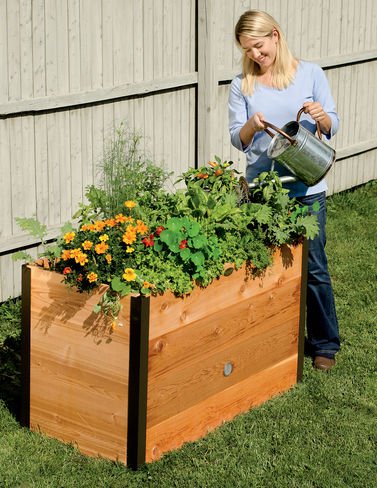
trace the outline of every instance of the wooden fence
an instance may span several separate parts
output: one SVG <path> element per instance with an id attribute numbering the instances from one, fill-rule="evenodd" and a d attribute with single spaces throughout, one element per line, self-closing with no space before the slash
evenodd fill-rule
<path id="1" fill-rule="evenodd" d="M 317 61 L 326 71 L 341 116 L 341 128 L 334 142 L 339 157 L 328 178 L 331 194 L 377 178 L 377 124 L 373 123 L 377 107 L 377 5 L 371 0 L 316 0 L 132 0 L 0 0 L 0 171 L 2 187 L 2 206 L 0 216 L 0 301 L 20 294 L 20 263 L 14 263 L 10 257 L 16 249 L 28 247 L 36 254 L 38 242 L 20 231 L 14 217 L 36 217 L 48 226 L 50 236 L 54 236 L 60 225 L 69 220 L 83 198 L 86 186 L 97 179 L 96 169 L 116 128 L 122 122 L 143 135 L 143 149 L 152 159 L 179 174 L 188 167 L 205 162 L 215 155 L 236 161 L 239 169 L 244 169 L 244 156 L 230 146 L 227 124 L 227 102 L 229 83 L 240 70 L 240 53 L 233 40 L 233 28 L 240 14 L 250 8 L 265 9 L 279 20 L 294 53 L 301 58 Z"/>

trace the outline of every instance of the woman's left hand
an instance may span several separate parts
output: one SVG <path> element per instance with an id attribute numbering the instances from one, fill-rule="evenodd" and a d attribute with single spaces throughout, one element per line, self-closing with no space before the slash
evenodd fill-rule
<path id="1" fill-rule="evenodd" d="M 324 110 L 322 106 L 319 102 L 306 102 L 303 104 L 304 112 L 310 115 L 315 122 L 319 123 L 322 132 L 326 134 L 330 133 L 332 122 L 329 116 Z"/>

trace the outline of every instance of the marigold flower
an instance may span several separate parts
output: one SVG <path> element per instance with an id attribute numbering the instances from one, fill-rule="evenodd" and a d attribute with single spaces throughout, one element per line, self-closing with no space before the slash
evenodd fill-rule
<path id="1" fill-rule="evenodd" d="M 80 273 L 77 277 L 77 281 L 80 282 L 83 280 L 83 275 Z"/>
<path id="2" fill-rule="evenodd" d="M 137 276 L 135 272 L 132 268 L 126 268 L 124 271 L 123 278 L 124 280 L 129 281 L 133 281 L 135 280 Z"/>
<path id="3" fill-rule="evenodd" d="M 199 173 L 197 176 L 198 179 L 206 179 L 210 176 L 206 173 Z"/>
<path id="4" fill-rule="evenodd" d="M 109 236 L 107 234 L 103 234 L 103 235 L 99 237 L 99 239 L 101 242 L 105 242 L 109 240 Z"/>
<path id="5" fill-rule="evenodd" d="M 78 253 L 75 258 L 75 262 L 83 266 L 88 263 L 88 259 L 87 254 L 83 253 Z"/>
<path id="6" fill-rule="evenodd" d="M 104 254 L 106 252 L 109 247 L 105 242 L 101 242 L 95 246 L 95 252 L 98 254 Z"/>
<path id="7" fill-rule="evenodd" d="M 127 222 L 127 217 L 125 216 L 121 213 L 115 216 L 115 221 L 118 223 L 122 223 Z"/>
<path id="8" fill-rule="evenodd" d="M 88 240 L 85 240 L 82 244 L 83 249 L 86 250 L 90 250 L 92 248 L 93 244 L 93 242 Z"/>
<path id="9" fill-rule="evenodd" d="M 126 248 L 126 252 L 129 253 L 130 253 L 134 252 L 134 248 L 130 246 L 127 246 Z"/>
<path id="10" fill-rule="evenodd" d="M 179 245 L 179 248 L 182 249 L 187 248 L 187 243 L 189 242 L 185 239 L 186 240 L 182 240 Z"/>
<path id="11" fill-rule="evenodd" d="M 72 271 L 71 267 L 65 267 L 63 270 L 63 275 L 66 275 L 72 273 Z"/>
<path id="12" fill-rule="evenodd" d="M 125 207 L 130 209 L 134 208 L 137 204 L 136 202 L 129 200 L 127 201 L 125 201 L 124 204 Z"/>
<path id="13" fill-rule="evenodd" d="M 76 232 L 67 232 L 64 236 L 63 238 L 66 244 L 71 243 L 74 239 L 76 234 L 74 233 Z"/>
<path id="14" fill-rule="evenodd" d="M 87 278 L 90 284 L 91 283 L 96 282 L 98 277 L 97 273 L 91 272 L 87 275 Z"/>
<path id="15" fill-rule="evenodd" d="M 106 260 L 108 264 L 111 264 L 112 258 L 113 257 L 109 254 L 108 253 L 105 257 Z"/>
<path id="16" fill-rule="evenodd" d="M 70 257 L 71 259 L 75 259 L 75 261 L 77 257 L 82 254 L 82 252 L 80 248 L 77 248 L 70 250 Z"/>
<path id="17" fill-rule="evenodd" d="M 147 281 L 144 281 L 143 284 L 143 288 L 144 288 L 148 289 L 153 287 L 153 285 Z"/>
<path id="18" fill-rule="evenodd" d="M 127 225 L 126 231 L 123 236 L 122 239 L 125 244 L 132 244 L 137 240 L 136 231 L 137 233 L 136 228 L 129 225 L 128 227 Z"/>
<path id="19" fill-rule="evenodd" d="M 62 260 L 65 261 L 70 259 L 71 257 L 71 250 L 63 250 L 61 256 Z"/>
<path id="20" fill-rule="evenodd" d="M 215 172 L 215 176 L 217 177 L 222 175 L 223 174 L 223 170 L 219 168 L 219 170 L 218 168 Z"/>
<path id="21" fill-rule="evenodd" d="M 146 234 L 148 231 L 149 230 L 147 225 L 142 221 L 141 220 L 137 220 L 137 224 L 135 228 L 137 233 L 141 234 L 142 235 Z"/>
<path id="22" fill-rule="evenodd" d="M 93 231 L 91 232 L 95 231 L 95 225 L 93 224 L 83 224 L 80 229 L 80 230 L 84 232 L 89 231 Z"/>
<path id="23" fill-rule="evenodd" d="M 111 228 L 115 226 L 117 222 L 116 221 L 116 220 L 112 218 L 113 219 L 108 219 L 104 221 L 104 222 L 106 226 L 107 227 Z"/>
<path id="24" fill-rule="evenodd" d="M 105 225 L 106 225 L 104 221 L 96 221 L 94 225 L 95 230 L 100 232 L 104 229 Z"/>

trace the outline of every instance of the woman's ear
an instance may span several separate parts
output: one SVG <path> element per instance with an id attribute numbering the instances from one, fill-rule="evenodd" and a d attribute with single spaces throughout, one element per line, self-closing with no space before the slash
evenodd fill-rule
<path id="1" fill-rule="evenodd" d="M 279 32 L 275 29 L 273 29 L 272 32 L 272 38 L 276 43 L 278 42 L 280 35 L 279 37 Z"/>

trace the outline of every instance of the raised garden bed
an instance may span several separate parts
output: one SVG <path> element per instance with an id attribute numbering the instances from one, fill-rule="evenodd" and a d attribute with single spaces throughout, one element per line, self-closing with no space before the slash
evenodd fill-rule
<path id="1" fill-rule="evenodd" d="M 188 296 L 179 299 L 170 292 L 154 297 L 124 297 L 118 324 L 115 328 L 101 315 L 94 314 L 93 309 L 105 287 L 90 295 L 67 288 L 62 282 L 62 275 L 29 265 L 23 267 L 23 424 L 34 430 L 75 445 L 85 454 L 117 460 L 135 468 L 144 462 L 156 460 L 164 453 L 203 436 L 218 425 L 290 388 L 300 380 L 302 372 L 306 275 L 306 243 L 293 247 L 284 246 L 275 252 L 273 265 L 260 277 L 251 277 L 245 268 L 221 277 L 204 289 L 197 288 Z"/>

